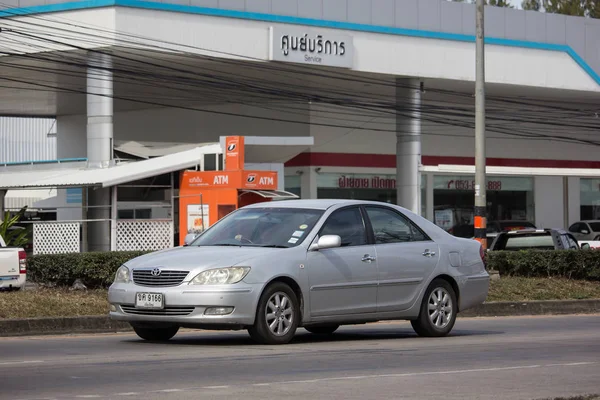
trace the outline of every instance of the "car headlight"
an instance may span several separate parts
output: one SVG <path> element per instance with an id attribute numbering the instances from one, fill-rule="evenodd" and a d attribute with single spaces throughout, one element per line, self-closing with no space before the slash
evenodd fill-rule
<path id="1" fill-rule="evenodd" d="M 227 268 L 222 268 L 207 270 L 200 273 L 191 280 L 189 284 L 196 285 L 209 285 L 230 284 L 234 284 L 239 282 L 247 275 L 250 270 L 250 267 L 225 267 Z"/>
<path id="2" fill-rule="evenodd" d="M 129 269 L 125 266 L 120 266 L 115 275 L 115 278 L 114 283 L 128 283 L 130 280 L 130 273 Z"/>

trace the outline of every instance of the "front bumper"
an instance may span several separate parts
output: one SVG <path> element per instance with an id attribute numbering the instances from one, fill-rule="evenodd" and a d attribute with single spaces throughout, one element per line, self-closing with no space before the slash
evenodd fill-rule
<path id="1" fill-rule="evenodd" d="M 195 286 L 184 283 L 175 287 L 155 287 L 139 286 L 132 283 L 122 284 L 113 284 L 109 289 L 108 298 L 111 308 L 109 315 L 111 319 L 136 323 L 161 323 L 178 325 L 187 327 L 224 326 L 249 326 L 253 324 L 255 319 L 256 309 L 263 285 L 259 284 L 247 284 L 242 282 L 237 284 L 220 286 L 204 287 Z M 164 310 L 147 310 L 135 308 L 135 297 L 138 292 L 153 293 L 161 293 L 164 297 Z M 233 311 L 226 315 L 206 315 L 205 310 L 211 307 L 233 307 Z"/>

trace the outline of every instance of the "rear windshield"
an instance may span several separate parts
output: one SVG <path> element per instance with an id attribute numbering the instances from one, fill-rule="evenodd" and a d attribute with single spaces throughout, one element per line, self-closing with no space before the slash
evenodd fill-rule
<path id="1" fill-rule="evenodd" d="M 500 239 L 496 247 L 496 250 L 516 250 L 527 249 L 550 250 L 554 250 L 555 247 L 552 236 L 548 233 L 536 233 L 538 234 L 517 235 L 513 236 L 507 235 Z"/>
<path id="2" fill-rule="evenodd" d="M 593 232 L 600 232 L 600 222 L 596 222 L 592 223 L 589 223 L 589 225 Z"/>
<path id="3" fill-rule="evenodd" d="M 527 228 L 537 228 L 534 224 L 527 221 L 503 221 L 505 222 L 500 222 L 500 227 L 503 231 L 520 230 Z"/>

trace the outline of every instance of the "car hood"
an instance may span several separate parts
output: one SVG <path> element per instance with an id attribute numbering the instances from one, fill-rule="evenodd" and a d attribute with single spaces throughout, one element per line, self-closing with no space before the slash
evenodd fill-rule
<path id="1" fill-rule="evenodd" d="M 220 267 L 233 266 L 251 259 L 257 257 L 276 252 L 285 251 L 285 249 L 248 247 L 243 246 L 239 247 L 221 246 L 187 246 L 150 253 L 131 260 L 125 264 L 130 268 L 147 268 L 151 267 L 170 268 L 187 271 Z"/>

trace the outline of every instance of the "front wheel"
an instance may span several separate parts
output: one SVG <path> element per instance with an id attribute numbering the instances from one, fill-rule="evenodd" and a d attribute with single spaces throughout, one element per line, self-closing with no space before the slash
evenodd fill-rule
<path id="1" fill-rule="evenodd" d="M 429 286 L 424 295 L 419 315 L 416 320 L 411 320 L 411 324 L 416 333 L 420 336 L 431 337 L 442 337 L 448 335 L 455 324 L 457 311 L 457 304 L 456 295 L 451 285 L 446 281 L 442 279 L 436 279 Z"/>
<path id="2" fill-rule="evenodd" d="M 147 328 L 143 327 L 133 326 L 135 333 L 141 338 L 145 340 L 152 341 L 167 341 L 171 339 L 178 332 L 179 328 L 178 326 L 163 328 Z"/>
<path id="3" fill-rule="evenodd" d="M 254 341 L 263 344 L 285 344 L 291 341 L 296 331 L 299 321 L 299 307 L 297 297 L 291 288 L 287 285 L 281 282 L 277 282 L 268 286 L 261 296 L 259 301 L 254 325 L 247 330 Z"/>

